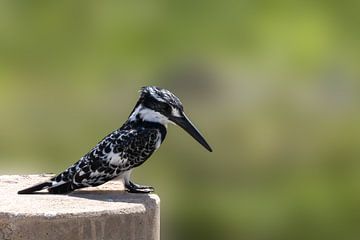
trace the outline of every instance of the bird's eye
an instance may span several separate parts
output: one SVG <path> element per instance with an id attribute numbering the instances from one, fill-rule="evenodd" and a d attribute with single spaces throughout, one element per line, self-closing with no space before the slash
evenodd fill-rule
<path id="1" fill-rule="evenodd" d="M 171 106 L 165 103 L 163 105 L 162 103 L 162 108 L 165 113 L 169 114 L 173 111 L 172 110 Z"/>

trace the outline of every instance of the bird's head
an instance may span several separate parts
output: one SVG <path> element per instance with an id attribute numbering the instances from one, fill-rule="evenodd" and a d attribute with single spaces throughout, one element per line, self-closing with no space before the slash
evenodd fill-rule
<path id="1" fill-rule="evenodd" d="M 167 90 L 152 86 L 148 86 L 143 88 L 139 91 L 141 92 L 140 97 L 134 109 L 129 118 L 130 121 L 137 121 L 154 122 L 159 123 L 167 127 L 167 123 L 172 123 L 177 125 L 181 127 L 210 152 L 213 150 L 211 148 L 199 131 L 191 122 L 185 114 L 181 101 L 174 94 Z"/>

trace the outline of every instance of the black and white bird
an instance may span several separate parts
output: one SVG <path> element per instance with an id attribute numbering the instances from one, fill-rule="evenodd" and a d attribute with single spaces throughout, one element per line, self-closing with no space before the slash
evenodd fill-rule
<path id="1" fill-rule="evenodd" d="M 97 186 L 115 178 L 120 178 L 123 180 L 126 190 L 133 193 L 147 193 L 155 191 L 153 187 L 139 185 L 134 183 L 130 180 L 130 176 L 132 169 L 142 164 L 158 149 L 165 138 L 167 131 L 167 124 L 172 123 L 178 125 L 186 131 L 211 153 L 211 148 L 202 135 L 185 115 L 182 104 L 178 98 L 168 90 L 150 86 L 141 88 L 140 97 L 129 117 L 122 127 L 109 134 L 103 139 L 77 162 L 61 173 L 45 182 L 17 192 L 20 194 L 28 194 L 47 189 L 48 193 L 59 194 L 68 193 L 74 190 L 86 187 Z"/>

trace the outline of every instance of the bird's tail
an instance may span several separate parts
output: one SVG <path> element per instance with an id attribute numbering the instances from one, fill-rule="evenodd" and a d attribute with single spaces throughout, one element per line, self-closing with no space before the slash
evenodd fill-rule
<path id="1" fill-rule="evenodd" d="M 81 186 L 74 185 L 72 182 L 65 182 L 60 184 L 59 184 L 52 187 L 48 188 L 49 193 L 56 194 L 63 194 L 71 192 L 76 189 L 81 188 Z"/>
<path id="2" fill-rule="evenodd" d="M 18 194 L 33 194 L 38 191 L 42 190 L 47 189 L 49 193 L 54 194 L 63 194 L 68 193 L 78 188 L 81 188 L 81 186 L 74 185 L 72 182 L 64 182 L 60 183 L 52 182 L 51 180 L 46 182 L 38 184 L 34 186 L 18 191 Z"/>
<path id="3" fill-rule="evenodd" d="M 50 181 L 42 183 L 41 183 L 31 187 L 18 191 L 18 194 L 31 194 L 41 190 L 46 189 L 52 186 L 52 182 Z"/>

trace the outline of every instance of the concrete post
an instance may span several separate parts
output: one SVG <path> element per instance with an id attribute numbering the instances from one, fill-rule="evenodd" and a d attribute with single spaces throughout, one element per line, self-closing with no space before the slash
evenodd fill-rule
<path id="1" fill-rule="evenodd" d="M 36 194 L 30 195 L 18 195 L 17 191 L 48 179 L 53 175 L 5 175 L 0 177 L 0 240 L 16 239 L 37 240 L 51 239 L 72 240 L 99 240 L 160 240 L 160 198 L 154 194 L 132 194 L 119 190 L 123 189 L 122 182 L 112 181 L 96 188 L 90 188 L 76 191 L 67 195 Z"/>

